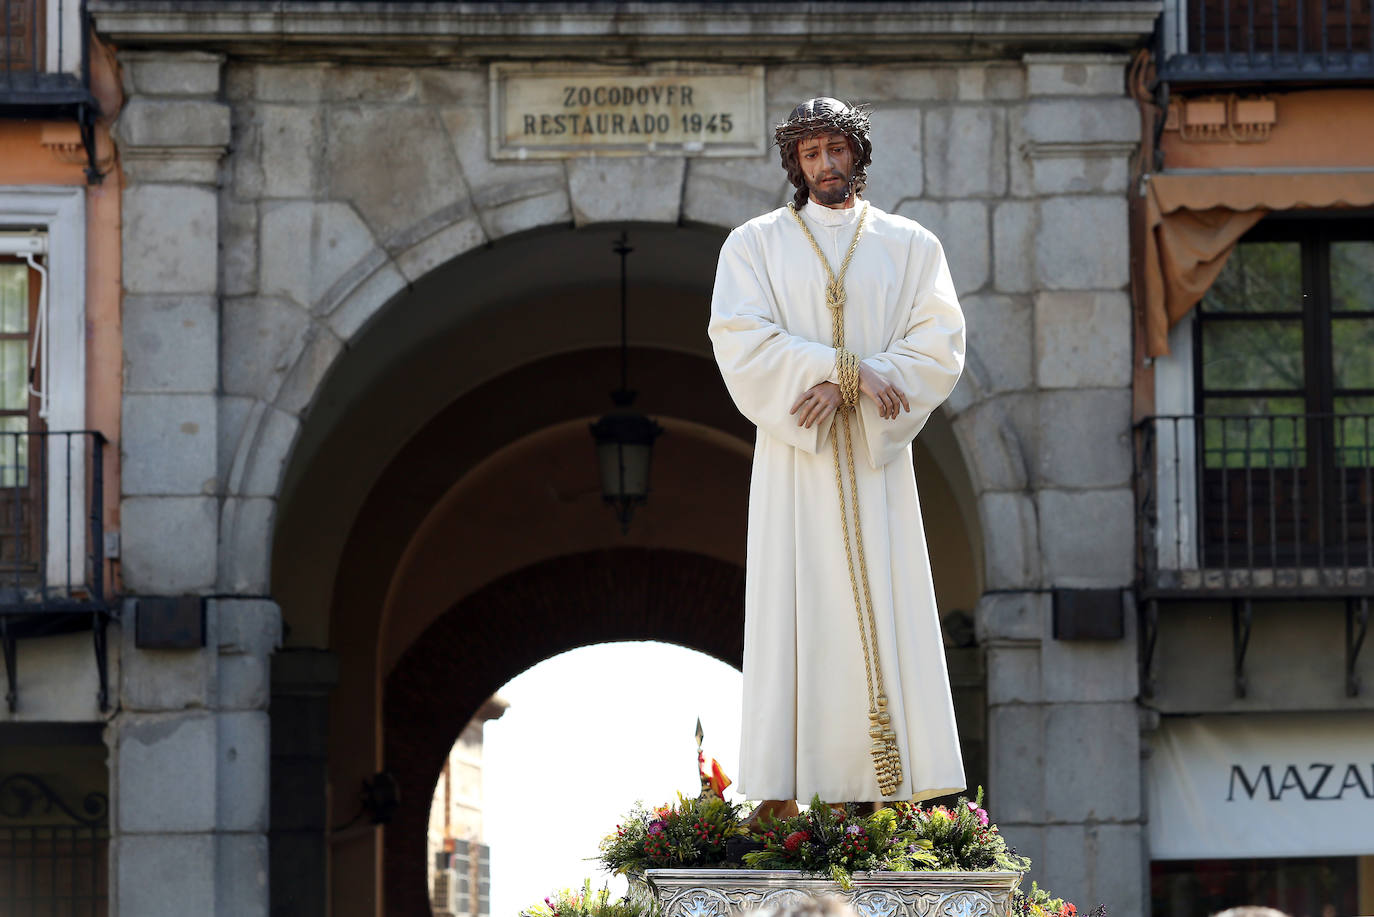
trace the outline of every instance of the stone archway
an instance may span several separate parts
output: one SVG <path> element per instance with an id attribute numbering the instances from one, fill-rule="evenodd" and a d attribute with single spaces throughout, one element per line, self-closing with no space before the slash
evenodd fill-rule
<path id="1" fill-rule="evenodd" d="M 332 694 L 282 680 L 292 690 L 310 691 L 313 721 L 297 727 L 282 715 L 300 699 L 273 694 L 273 730 L 288 744 L 304 731 L 321 736 L 313 773 L 329 787 L 303 786 L 315 807 L 305 856 L 338 914 L 425 914 L 407 857 L 422 837 L 406 812 L 385 831 L 354 823 L 362 782 L 383 768 L 404 769 L 407 795 L 426 799 L 441 753 L 472 712 L 433 709 L 428 724 L 406 718 L 424 704 L 396 707 L 392 694 L 417 688 L 405 670 L 424 661 L 456 608 L 524 570 L 564 570 L 568 558 L 647 552 L 740 571 L 744 561 L 744 522 L 752 426 L 735 411 L 712 360 L 703 327 L 720 233 L 699 228 L 629 226 L 637 251 L 630 265 L 632 385 L 640 391 L 640 405 L 671 430 L 655 458 L 655 502 L 627 541 L 599 502 L 587 422 L 606 409 L 615 380 L 615 262 L 610 256 L 613 228 L 551 229 L 505 240 L 434 270 L 376 312 L 365 328 L 321 366 L 301 420 L 270 406 L 252 418 L 264 440 L 241 448 L 234 485 L 278 496 L 244 498 L 241 506 L 280 505 L 270 543 L 273 593 L 290 629 L 279 663 L 325 653 L 340 673 Z M 955 606 L 969 611 L 983 585 L 976 500 L 952 425 L 942 415 L 931 422 L 917 447 L 917 466 L 931 518 L 944 519 L 965 597 Z M 693 644 L 657 617 L 644 624 L 623 608 L 620 619 L 567 644 L 641 636 Z M 232 499 L 225 508 L 226 538 L 249 537 L 254 526 L 239 529 Z M 292 822 L 273 813 L 274 838 Z M 274 784 L 290 767 L 273 762 Z M 698 647 L 726 659 L 729 649 Z"/>
<path id="2" fill-rule="evenodd" d="M 273 818 L 274 852 L 298 845 L 286 869 L 305 861 L 321 900 L 331 872 L 335 913 L 388 913 L 384 835 L 404 839 L 401 827 L 384 832 L 351 822 L 362 780 L 388 765 L 382 700 L 407 651 L 428 641 L 429 627 L 467 596 L 520 569 L 626 543 L 594 491 L 595 464 L 586 422 L 608 409 L 616 378 L 616 269 L 610 228 L 535 233 L 468 255 L 434 271 L 388 305 L 323 372 L 301 423 L 283 423 L 266 447 L 250 450 L 238 479 L 262 488 L 273 478 L 281 500 L 272 543 L 273 594 L 280 601 L 289 632 L 278 666 L 324 653 L 339 675 L 330 691 L 281 680 L 291 697 L 274 696 L 273 728 L 287 745 L 307 731 L 322 736 L 311 765 L 330 790 L 297 785 L 275 793 L 278 799 L 312 798 L 315 812 Z M 711 500 L 679 499 L 672 524 L 638 528 L 630 544 L 642 550 L 675 552 L 727 567 L 743 564 L 743 510 L 751 430 L 734 410 L 709 358 L 703 323 L 719 234 L 699 229 L 631 225 L 632 380 L 644 409 L 660 420 L 677 446 L 655 467 L 659 506 L 667 506 L 676 480 L 687 481 L 695 468 L 729 483 Z M 551 499 L 556 521 L 524 530 L 504 520 L 495 526 L 516 542 L 499 544 L 462 530 L 463 522 L 508 510 L 515 501 L 488 500 L 492 494 Z M 445 551 L 477 543 L 492 550 L 466 564 L 444 563 Z M 563 459 L 577 480 L 552 485 L 538 464 Z M 739 538 L 712 539 L 705 523 L 682 524 L 690 512 L 740 532 Z M 451 740 L 460 722 L 431 721 L 432 732 Z M 272 779 L 289 775 L 299 762 L 274 762 Z M 305 708 L 313 723 L 281 717 L 280 712 Z M 282 834 L 298 823 L 312 826 L 278 844 Z M 270 428 L 274 408 L 261 415 Z"/>
<path id="3" fill-rule="evenodd" d="M 621 547 L 550 559 L 504 576 L 458 603 L 432 624 L 407 650 L 387 680 L 384 718 L 386 764 L 399 783 L 402 799 L 428 801 L 450 746 L 480 705 L 506 681 L 546 658 L 590 643 L 652 639 L 693 648 L 739 667 L 742 653 L 744 572 L 740 566 L 689 552 Z M 385 858 L 387 913 L 421 916 L 427 913 L 424 837 L 429 812 L 427 804 L 402 806 L 386 831 Z"/>

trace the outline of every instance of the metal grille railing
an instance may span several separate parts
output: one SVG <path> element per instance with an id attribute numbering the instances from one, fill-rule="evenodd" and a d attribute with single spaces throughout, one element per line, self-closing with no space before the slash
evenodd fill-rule
<path id="1" fill-rule="evenodd" d="M 1163 48 L 1159 65 L 1159 78 L 1164 81 L 1315 80 L 1369 79 L 1374 76 L 1374 33 L 1371 29 L 1371 0 L 1170 0 L 1166 5 L 1160 32 Z"/>
<path id="2" fill-rule="evenodd" d="M 46 782 L 32 774 L 12 774 L 0 780 L 0 913 L 8 917 L 102 917 L 107 911 L 108 887 L 108 805 L 103 794 L 88 794 L 80 809 L 69 806 Z"/>
<path id="3" fill-rule="evenodd" d="M 46 40 L 47 28 L 55 28 L 54 36 L 60 48 L 62 41 L 62 6 L 69 0 L 58 0 L 56 22 L 48 24 L 46 0 L 0 0 L 0 5 L 3 9 L 3 20 L 0 24 L 0 64 L 3 68 L 3 87 L 10 90 L 36 87 L 44 73 L 50 70 L 61 71 L 61 51 L 53 68 L 47 67 Z"/>
<path id="4" fill-rule="evenodd" d="M 1142 586 L 1148 591 L 1187 591 L 1267 594 L 1276 590 L 1327 594 L 1364 594 L 1374 587 L 1374 414 L 1304 414 L 1300 415 L 1178 415 L 1147 418 L 1137 426 L 1136 479 L 1139 552 Z"/>
<path id="5" fill-rule="evenodd" d="M 106 439 L 94 431 L 0 432 L 0 611 L 33 611 L 75 603 L 104 601 L 103 528 L 103 452 Z"/>
<path id="6" fill-rule="evenodd" d="M 90 93 L 88 14 L 84 0 L 0 0 L 0 115 L 13 116 L 37 107 L 45 109 L 45 115 L 80 113 L 86 119 L 85 108 L 94 111 L 95 103 Z"/>
<path id="7" fill-rule="evenodd" d="M 95 125 L 100 107 L 90 89 L 90 22 L 85 0 L 0 0 L 0 118 L 75 120 L 86 155 L 86 176 L 89 183 L 98 183 L 103 177 L 96 154 Z"/>
<path id="8" fill-rule="evenodd" d="M 41 60 L 39 46 L 42 36 L 39 20 L 42 9 L 38 0 L 3 0 L 3 41 L 0 45 L 0 60 L 4 64 L 6 83 L 12 85 L 17 74 L 34 74 L 41 70 Z"/>

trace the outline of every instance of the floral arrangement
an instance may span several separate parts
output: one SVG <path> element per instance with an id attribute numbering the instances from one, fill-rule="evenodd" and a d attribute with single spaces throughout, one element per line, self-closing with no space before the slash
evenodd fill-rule
<path id="1" fill-rule="evenodd" d="M 1032 881 L 1030 891 L 1018 889 L 1013 896 L 1011 909 L 1013 917 L 1076 917 L 1077 909 L 1074 904 L 1067 902 L 1060 898 L 1054 898 L 1049 891 L 1040 888 Z M 1105 906 L 1100 905 L 1090 912 L 1090 917 L 1106 917 L 1107 911 Z"/>
<path id="2" fill-rule="evenodd" d="M 940 805 L 928 807 L 913 803 L 898 803 L 894 806 L 900 831 L 928 845 L 934 860 L 933 869 L 971 871 L 1007 871 L 1026 872 L 1031 864 L 1028 858 L 1018 855 L 1007 844 L 996 825 L 991 823 L 987 812 L 982 807 L 984 790 L 980 787 L 973 802 L 963 797 L 951 808 Z"/>
<path id="3" fill-rule="evenodd" d="M 754 868 L 787 868 L 828 874 L 843 887 L 848 887 L 850 874 L 855 871 L 984 870 L 1026 872 L 1031 862 L 1010 849 L 982 806 L 983 794 L 981 787 L 973 801 L 961 797 L 954 807 L 901 803 L 866 816 L 858 816 L 852 807 L 831 807 L 815 799 L 806 812 L 788 819 L 767 821 L 761 828 L 763 849 L 744 854 L 744 864 Z"/>
<path id="4" fill-rule="evenodd" d="M 579 890 L 565 889 L 546 897 L 542 903 L 520 911 L 520 917 L 647 917 L 651 908 L 633 902 L 630 898 L 612 899 L 608 886 L 594 892 L 589 878 Z"/>
<path id="5" fill-rule="evenodd" d="M 638 805 L 601 844 L 600 864 L 612 873 L 641 877 L 647 868 L 741 867 L 756 869 L 790 869 L 827 876 L 845 889 L 851 888 L 853 872 L 902 871 L 1007 871 L 1025 874 L 1032 862 L 1010 847 L 983 807 L 981 787 L 973 800 L 962 797 L 952 806 L 902 802 L 863 816 L 852 804 L 828 806 L 817 797 L 803 813 L 780 819 L 766 817 L 753 828 L 743 825 L 744 804 L 729 804 L 718 798 L 678 799 L 677 804 L 651 809 Z M 1077 917 L 1077 908 L 1032 883 L 1030 892 L 1018 891 L 1013 900 L 1013 917 Z M 597 914 L 557 909 L 527 913 L 521 917 L 634 917 L 628 914 Z M 1099 906 L 1089 917 L 1106 917 L 1106 908 Z"/>
<path id="6" fill-rule="evenodd" d="M 815 798 L 806 812 L 784 819 L 765 819 L 755 834 L 763 847 L 743 854 L 744 865 L 759 869 L 796 869 L 806 872 L 827 874 L 844 888 L 851 887 L 850 875 L 856 871 L 934 869 L 936 861 L 930 850 L 931 844 L 903 826 L 897 812 L 886 808 L 866 817 L 858 815 L 852 806 L 832 807 Z"/>
<path id="7" fill-rule="evenodd" d="M 675 867 L 701 867 L 724 864 L 726 857 L 726 842 L 745 833 L 741 820 L 743 805 L 731 804 L 717 798 L 684 798 L 680 796 L 676 804 L 649 809 L 639 805 L 625 817 L 614 833 L 602 840 L 600 860 L 604 868 L 615 874 L 641 875 L 646 868 Z"/>

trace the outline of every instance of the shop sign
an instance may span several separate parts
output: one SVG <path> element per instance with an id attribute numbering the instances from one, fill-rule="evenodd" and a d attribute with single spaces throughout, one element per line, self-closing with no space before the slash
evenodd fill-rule
<path id="1" fill-rule="evenodd" d="M 1151 738 L 1147 770 L 1150 851 L 1152 859 L 1270 858 L 1363 855 L 1374 854 L 1374 714 L 1345 714 L 1166 717 Z"/>
<path id="2" fill-rule="evenodd" d="M 766 151 L 768 135 L 764 115 L 763 67 L 690 63 L 625 66 L 505 62 L 493 64 L 490 71 L 491 113 L 491 157 L 497 159 L 564 158 L 591 155 L 656 155 L 731 156 L 760 155 Z"/>

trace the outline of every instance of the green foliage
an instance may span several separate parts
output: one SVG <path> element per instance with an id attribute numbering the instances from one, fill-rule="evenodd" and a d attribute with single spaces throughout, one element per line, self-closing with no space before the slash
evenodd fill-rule
<path id="1" fill-rule="evenodd" d="M 1016 891 L 1013 897 L 1011 910 L 1013 917 L 1077 917 L 1077 910 L 1075 905 L 1053 896 L 1048 890 L 1041 888 L 1033 881 L 1029 891 L 1021 890 Z M 1090 917 L 1106 917 L 1107 911 L 1106 906 L 1100 905 L 1090 912 Z"/>
<path id="2" fill-rule="evenodd" d="M 962 796 L 952 808 L 941 806 L 928 807 L 913 803 L 899 803 L 894 807 L 900 830 L 917 839 L 928 843 L 936 865 L 930 868 L 945 870 L 980 871 L 988 870 L 1024 872 L 1030 868 L 1030 860 L 1017 854 L 1006 843 L 995 824 L 991 824 L 987 812 L 982 808 L 983 792 L 981 786 L 973 802 Z"/>
<path id="3" fill-rule="evenodd" d="M 542 902 L 521 911 L 520 917 L 649 917 L 652 911 L 651 907 L 635 903 L 629 898 L 612 899 L 608 886 L 593 892 L 590 879 L 586 879 L 580 890 L 564 889 L 553 893 Z"/>
<path id="4" fill-rule="evenodd" d="M 715 799 L 686 798 L 679 796 L 676 806 L 662 806 L 651 810 L 639 803 L 600 845 L 600 861 L 604 868 L 615 874 L 642 874 L 645 869 L 669 867 L 706 867 L 724 863 L 726 840 L 743 832 L 740 818 L 742 806 Z"/>
<path id="5" fill-rule="evenodd" d="M 848 889 L 853 872 L 944 870 L 1026 872 L 1031 862 L 1010 848 L 983 808 L 981 787 L 973 801 L 961 797 L 953 807 L 899 803 L 864 817 L 853 804 L 832 807 L 815 798 L 807 811 L 785 819 L 767 818 L 750 831 L 741 825 L 742 807 L 717 800 L 679 799 L 676 805 L 649 809 L 639 804 L 601 844 L 600 862 L 609 872 L 642 875 L 647 868 L 726 866 L 726 841 L 746 834 L 755 848 L 743 853 L 743 866 L 756 869 L 790 869 L 828 877 Z M 1021 917 L 1058 917 L 1062 915 L 1028 914 Z"/>
<path id="6" fill-rule="evenodd" d="M 930 845 L 903 828 L 895 811 L 884 809 L 866 817 L 860 816 L 851 804 L 838 809 L 825 804 L 817 796 L 807 811 L 786 819 L 767 819 L 752 833 L 764 846 L 743 856 L 745 865 L 759 869 L 792 869 L 829 876 L 844 888 L 850 888 L 852 873 L 858 871 L 910 870 L 935 868 Z"/>

